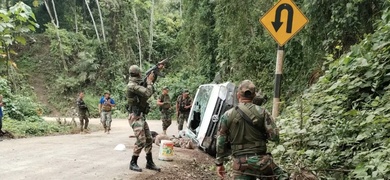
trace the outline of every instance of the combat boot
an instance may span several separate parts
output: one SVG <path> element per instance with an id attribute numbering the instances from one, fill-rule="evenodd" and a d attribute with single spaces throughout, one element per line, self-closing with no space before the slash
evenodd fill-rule
<path id="1" fill-rule="evenodd" d="M 146 157 L 147 162 L 146 167 L 147 169 L 154 170 L 159 172 L 162 170 L 154 164 L 152 157 L 152 153 L 148 153 Z"/>
<path id="2" fill-rule="evenodd" d="M 133 155 L 131 160 L 130 162 L 129 169 L 135 171 L 142 172 L 142 169 L 138 167 L 140 166 L 137 165 L 137 161 L 139 156 L 137 156 Z"/>

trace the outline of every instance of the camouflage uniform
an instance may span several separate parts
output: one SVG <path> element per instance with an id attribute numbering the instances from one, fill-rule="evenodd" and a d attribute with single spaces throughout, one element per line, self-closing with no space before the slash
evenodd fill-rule
<path id="1" fill-rule="evenodd" d="M 153 140 L 150 131 L 148 124 L 145 120 L 143 116 L 136 116 L 134 114 L 130 115 L 129 123 L 133 130 L 135 136 L 137 140 L 133 149 L 133 155 L 139 156 L 143 148 L 146 154 L 151 153 Z"/>
<path id="2" fill-rule="evenodd" d="M 153 93 L 153 86 L 149 84 L 146 88 L 138 84 L 142 83 L 142 79 L 137 77 L 131 77 L 129 82 L 127 86 L 127 97 L 130 110 L 129 121 L 130 126 L 133 128 L 134 134 L 136 136 L 137 140 L 135 144 L 134 151 L 134 155 L 138 156 L 144 147 L 146 153 L 150 153 L 152 148 L 152 138 L 147 122 L 145 121 L 144 114 L 147 107 L 147 101 Z"/>
<path id="3" fill-rule="evenodd" d="M 82 133 L 84 129 L 87 130 L 89 121 L 87 114 L 88 108 L 82 98 L 79 97 L 76 102 L 76 103 L 78 107 L 78 112 L 80 123 L 80 130 Z"/>
<path id="4" fill-rule="evenodd" d="M 142 171 L 142 169 L 138 167 L 137 162 L 139 156 L 143 148 L 145 149 L 147 162 L 146 164 L 146 168 L 158 171 L 161 169 L 155 165 L 152 158 L 152 145 L 153 141 L 151 133 L 148 124 L 145 120 L 145 116 L 149 110 L 149 105 L 147 101 L 153 93 L 153 83 L 148 81 L 146 87 L 142 86 L 141 87 L 142 79 L 140 76 L 140 71 L 138 66 L 134 65 L 130 67 L 131 78 L 127 86 L 126 98 L 127 97 L 129 109 L 129 123 L 133 130 L 136 138 L 132 159 L 131 158 L 129 169 L 136 171 Z"/>
<path id="5" fill-rule="evenodd" d="M 162 125 L 164 132 L 170 126 L 172 122 L 171 119 L 171 109 L 170 98 L 168 94 L 162 94 L 159 98 L 159 102 L 165 103 L 160 107 L 161 116 L 162 124 Z"/>
<path id="6" fill-rule="evenodd" d="M 183 129 L 184 120 L 185 121 L 187 122 L 190 111 L 190 107 L 189 109 L 184 109 L 183 107 L 185 106 L 192 105 L 192 99 L 189 95 L 187 98 L 183 98 L 183 95 L 180 95 L 177 99 L 176 103 L 178 104 L 179 108 L 178 126 L 178 129 L 179 131 Z"/>
<path id="7" fill-rule="evenodd" d="M 278 142 L 279 140 L 279 134 L 275 123 L 271 115 L 263 108 L 250 102 L 245 103 L 239 103 L 238 106 L 227 111 L 221 116 L 217 139 L 217 155 L 216 164 L 220 166 L 223 162 L 223 158 L 229 155 L 228 152 L 227 143 L 230 142 L 231 154 L 233 158 L 233 164 L 232 166 L 234 179 L 247 180 L 259 178 L 272 179 L 288 179 L 288 175 L 274 163 L 271 155 L 267 153 L 267 140 Z M 245 80 L 240 87 L 239 91 L 244 90 L 248 91 L 248 88 L 254 95 L 254 85 L 249 81 L 252 84 L 248 84 Z M 248 123 L 240 113 L 242 113 L 246 115 L 251 124 Z M 253 85 L 253 87 L 248 87 L 249 85 Z"/>

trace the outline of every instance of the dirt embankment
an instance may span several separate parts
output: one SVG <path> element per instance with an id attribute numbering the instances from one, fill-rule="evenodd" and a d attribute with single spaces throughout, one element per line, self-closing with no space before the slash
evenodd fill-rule
<path id="1" fill-rule="evenodd" d="M 199 150 L 193 150 L 176 148 L 175 151 L 175 157 L 174 161 L 168 163 L 171 164 L 161 172 L 156 174 L 151 174 L 147 173 L 138 175 L 136 179 L 144 179 L 165 180 L 187 180 L 191 179 L 196 180 L 209 180 L 218 179 L 215 172 L 213 168 L 214 163 L 214 159 Z"/>

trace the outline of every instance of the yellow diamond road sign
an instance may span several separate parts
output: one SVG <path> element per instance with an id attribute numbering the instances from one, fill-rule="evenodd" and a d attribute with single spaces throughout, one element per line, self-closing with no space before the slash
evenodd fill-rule
<path id="1" fill-rule="evenodd" d="M 270 9 L 260 20 L 261 24 L 267 29 L 280 46 L 283 46 L 289 40 L 307 24 L 308 20 L 292 0 L 280 0 L 277 4 Z"/>

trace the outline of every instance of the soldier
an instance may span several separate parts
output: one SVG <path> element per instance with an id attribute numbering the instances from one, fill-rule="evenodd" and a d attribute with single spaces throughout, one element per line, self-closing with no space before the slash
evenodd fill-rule
<path id="1" fill-rule="evenodd" d="M 162 124 L 163 132 L 164 135 L 166 135 L 166 131 L 167 129 L 171 124 L 171 114 L 170 110 L 171 106 L 169 94 L 168 95 L 169 90 L 168 87 L 165 86 L 162 91 L 162 92 L 161 96 L 157 99 L 157 104 L 160 108 Z"/>
<path id="2" fill-rule="evenodd" d="M 192 99 L 189 95 L 189 93 L 188 89 L 185 89 L 182 94 L 183 95 L 179 95 L 176 102 L 176 108 L 178 123 L 178 131 L 181 131 L 183 128 L 184 121 L 187 121 L 190 111 L 192 104 Z"/>
<path id="3" fill-rule="evenodd" d="M 160 171 L 160 168 L 155 165 L 152 158 L 152 145 L 153 141 L 151 133 L 147 123 L 145 120 L 145 116 L 149 110 L 149 105 L 147 101 L 153 93 L 153 85 L 154 75 L 152 72 L 147 78 L 147 86 L 145 87 L 140 85 L 142 81 L 141 73 L 139 67 L 135 65 L 131 65 L 129 69 L 130 73 L 130 80 L 127 86 L 127 95 L 129 110 L 129 117 L 128 121 L 134 132 L 136 138 L 136 142 L 134 148 L 132 159 L 131 158 L 129 169 L 140 172 L 143 170 L 137 165 L 138 158 L 143 148 L 145 149 L 147 163 L 146 164 L 146 168 L 151 170 Z"/>
<path id="4" fill-rule="evenodd" d="M 98 110 L 99 108 L 99 112 L 101 115 L 101 122 L 103 125 L 105 131 L 104 132 L 108 134 L 109 134 L 111 129 L 112 116 L 112 108 L 116 106 L 115 102 L 110 96 L 110 94 L 107 90 L 104 94 L 104 95 L 100 100 Z"/>
<path id="5" fill-rule="evenodd" d="M 278 142 L 279 140 L 279 133 L 272 117 L 266 110 L 259 106 L 252 103 L 252 101 L 256 94 L 255 92 L 256 86 L 249 80 L 243 80 L 238 88 L 237 96 L 239 103 L 236 107 L 229 110 L 220 118 L 220 125 L 217 138 L 217 157 L 216 161 L 217 173 L 223 180 L 225 174 L 225 170 L 223 164 L 223 158 L 227 156 L 228 149 L 226 146 L 228 141 L 230 142 L 231 154 L 233 158 L 233 162 L 232 166 L 234 179 L 253 179 L 260 178 L 281 179 L 288 179 L 288 175 L 274 163 L 271 155 L 267 153 L 267 140 Z"/>
<path id="6" fill-rule="evenodd" d="M 89 120 L 87 115 L 87 111 L 89 114 L 88 108 L 84 101 L 83 100 L 84 96 L 84 92 L 80 92 L 79 95 L 78 99 L 77 99 L 76 103 L 78 107 L 78 112 L 80 123 L 80 131 L 81 133 L 85 132 L 88 133 L 88 126 Z"/>

